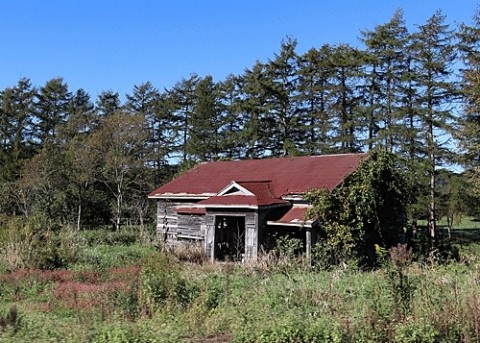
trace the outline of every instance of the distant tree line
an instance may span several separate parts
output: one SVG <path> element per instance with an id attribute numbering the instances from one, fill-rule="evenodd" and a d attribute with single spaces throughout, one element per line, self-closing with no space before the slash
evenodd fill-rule
<path id="1" fill-rule="evenodd" d="M 441 194 L 468 197 L 469 201 L 480 195 L 480 15 L 476 12 L 471 25 L 448 26 L 444 15 L 439 11 L 410 33 L 400 10 L 388 22 L 360 33 L 361 49 L 347 44 L 326 45 L 298 54 L 296 39 L 287 38 L 281 42 L 280 50 L 268 61 L 258 61 L 240 75 L 230 75 L 217 83 L 208 75 L 204 77 L 194 74 L 180 80 L 172 88 L 159 90 L 149 82 L 134 86 L 123 104 L 117 91 L 104 91 L 93 100 L 83 88 L 72 92 L 63 78 L 54 78 L 39 88 L 23 77 L 16 85 L 0 91 L 0 212 L 8 216 L 40 214 L 54 220 L 82 227 L 111 223 L 118 229 L 126 220 L 142 225 L 149 217 L 146 193 L 168 179 L 177 171 L 202 161 L 324 154 L 366 151 L 381 147 L 400 156 L 412 190 L 410 215 L 412 221 L 421 217 L 428 219 L 431 239 L 435 237 L 437 216 L 449 204 L 457 204 Z M 458 183 L 442 182 L 452 177 L 438 172 L 439 166 L 460 162 L 466 170 L 461 180 L 471 182 L 467 192 L 456 192 L 450 187 Z"/>

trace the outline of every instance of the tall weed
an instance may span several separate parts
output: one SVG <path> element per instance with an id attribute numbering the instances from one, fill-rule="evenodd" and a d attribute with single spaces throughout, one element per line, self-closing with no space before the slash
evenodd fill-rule
<path id="1" fill-rule="evenodd" d="M 1 247 L 0 258 L 7 270 L 15 270 L 23 268 L 31 268 L 50 269 L 66 267 L 75 262 L 82 247 L 83 243 L 77 232 L 69 227 L 61 228 L 53 224 L 45 218 L 40 216 L 28 218 L 20 217 L 15 218 L 11 218 L 8 222 L 4 223 L 5 227 L 0 232 L 0 249 Z"/>

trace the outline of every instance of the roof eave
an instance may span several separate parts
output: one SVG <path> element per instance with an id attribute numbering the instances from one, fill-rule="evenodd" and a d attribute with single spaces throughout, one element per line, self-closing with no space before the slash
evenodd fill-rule
<path id="1" fill-rule="evenodd" d="M 161 199 L 170 200 L 174 199 L 183 200 L 202 200 L 207 199 L 215 195 L 214 193 L 195 194 L 181 193 L 176 194 L 174 193 L 168 193 L 166 194 L 150 194 L 149 193 L 148 198 L 153 199 Z"/>
<path id="2" fill-rule="evenodd" d="M 287 226 L 292 227 L 304 227 L 311 228 L 313 223 L 314 222 L 309 221 L 305 222 L 291 222 L 285 223 L 287 222 L 271 221 L 267 221 L 267 225 Z"/>
<path id="3" fill-rule="evenodd" d="M 286 206 L 290 206 L 290 204 L 288 203 L 279 203 L 277 204 L 256 205 L 238 204 L 197 204 L 194 206 L 199 207 L 205 208 L 207 209 L 220 208 L 224 209 L 225 208 L 234 208 L 255 209 L 265 209 L 282 207 Z"/>

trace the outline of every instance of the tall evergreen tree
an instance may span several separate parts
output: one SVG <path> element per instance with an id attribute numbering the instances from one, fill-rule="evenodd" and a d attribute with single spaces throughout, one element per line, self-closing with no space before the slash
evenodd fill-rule
<path id="1" fill-rule="evenodd" d="M 63 125 L 68 121 L 70 100 L 71 100 L 71 94 L 68 89 L 68 86 L 61 77 L 47 81 L 45 85 L 41 87 L 37 96 L 36 106 L 37 124 L 37 136 L 40 143 L 51 142 L 55 142 L 61 125 Z"/>
<path id="2" fill-rule="evenodd" d="M 460 129 L 457 136 L 459 139 L 463 154 L 462 161 L 470 176 L 470 180 L 474 188 L 476 195 L 480 197 L 480 9 L 474 15 L 472 25 L 462 24 L 458 33 L 459 43 L 459 48 L 464 66 L 462 73 L 461 87 L 463 100 L 463 114 L 460 123 Z"/>
<path id="3" fill-rule="evenodd" d="M 288 37 L 281 44 L 280 52 L 275 54 L 275 58 L 266 64 L 266 72 L 265 74 L 267 78 L 263 84 L 267 98 L 267 114 L 265 119 L 268 123 L 268 127 L 271 128 L 270 137 L 269 148 L 273 156 L 290 155 L 298 153 L 300 146 L 305 144 L 305 122 L 299 105 L 298 82 L 298 57 L 296 51 L 297 41 Z"/>
<path id="4" fill-rule="evenodd" d="M 269 138 L 272 134 L 273 126 L 268 116 L 268 97 L 266 83 L 269 82 L 266 76 L 266 65 L 258 61 L 251 69 L 246 69 L 240 80 L 242 96 L 241 105 L 245 123 L 242 138 L 246 148 L 245 158 L 256 158 L 265 156 L 270 149 Z"/>
<path id="5" fill-rule="evenodd" d="M 190 122 L 196 101 L 196 89 L 200 78 L 197 74 L 193 74 L 187 79 L 183 78 L 180 82 L 177 83 L 169 93 L 169 97 L 175 109 L 173 118 L 174 122 L 177 140 L 175 144 L 175 149 L 179 154 L 182 161 L 186 163 L 188 159 L 188 152 L 187 147 L 190 134 L 191 125 Z"/>
<path id="6" fill-rule="evenodd" d="M 245 127 L 245 117 L 241 105 L 242 103 L 241 78 L 230 74 L 224 81 L 217 84 L 218 105 L 217 103 L 219 114 L 219 148 L 223 157 L 230 159 L 240 159 L 245 157 L 246 153 L 246 145 L 244 141 L 243 131 Z"/>
<path id="7" fill-rule="evenodd" d="M 445 153 L 448 149 L 445 136 L 451 134 L 451 126 L 453 119 L 453 107 L 451 103 L 455 96 L 455 87 L 451 78 L 453 64 L 455 60 L 455 51 L 452 43 L 453 33 L 445 22 L 445 17 L 439 10 L 423 25 L 419 26 L 419 31 L 413 35 L 413 56 L 415 65 L 416 83 L 419 104 L 421 108 L 419 114 L 423 133 L 426 163 L 426 170 L 429 180 L 429 188 L 428 192 L 429 202 L 429 235 L 434 244 L 436 239 L 436 220 L 435 171 L 439 160 L 446 157 Z"/>
<path id="8" fill-rule="evenodd" d="M 299 57 L 298 84 L 299 98 L 299 110 L 303 112 L 301 116 L 305 121 L 305 143 L 303 150 L 309 154 L 316 154 L 329 153 L 334 145 L 331 139 L 334 129 L 332 125 L 332 118 L 331 113 L 328 109 L 332 94 L 332 87 L 331 80 L 333 76 L 333 70 L 329 64 L 330 56 L 332 50 L 329 45 L 325 45 L 318 49 L 311 49 L 303 55 Z"/>
<path id="9" fill-rule="evenodd" d="M 168 144 L 170 144 L 171 137 L 172 115 L 167 111 L 159 92 L 149 81 L 138 86 L 135 84 L 132 94 L 127 94 L 127 101 L 124 108 L 129 112 L 135 115 L 144 116 L 146 125 L 145 129 L 149 132 L 148 138 L 146 142 L 146 154 L 145 158 L 150 166 L 159 171 L 167 162 L 167 156 L 169 152 Z"/>
<path id="10" fill-rule="evenodd" d="M 204 78 L 200 79 L 195 89 L 195 101 L 189 124 L 189 136 L 186 147 L 187 154 L 192 161 L 209 161 L 218 158 L 220 153 L 219 110 L 217 104 L 217 92 L 216 87 L 211 76 L 207 76 Z"/>
<path id="11" fill-rule="evenodd" d="M 334 124 L 337 129 L 334 135 L 335 147 L 338 152 L 357 152 L 361 147 L 361 143 L 357 135 L 359 130 L 361 109 L 360 108 L 360 98 L 358 92 L 358 85 L 361 80 L 361 69 L 363 62 L 363 55 L 361 51 L 348 45 L 343 44 L 333 48 L 329 61 L 329 65 L 333 72 L 332 83 L 332 99 L 329 110 L 334 118 Z"/>
<path id="12" fill-rule="evenodd" d="M 99 116 L 103 117 L 111 115 L 115 113 L 121 106 L 121 104 L 118 92 L 108 91 L 102 91 L 98 96 L 96 103 L 96 110 Z"/>
<path id="13" fill-rule="evenodd" d="M 33 138 L 34 99 L 36 91 L 32 86 L 28 79 L 20 79 L 16 86 L 4 90 L 0 92 L 0 213 L 5 213 L 16 214 L 21 211 L 17 200 L 19 196 L 15 189 L 15 184 L 20 176 L 20 168 L 24 162 L 34 155 L 36 149 Z"/>
<path id="14" fill-rule="evenodd" d="M 405 54 L 408 32 L 403 17 L 403 11 L 397 10 L 389 22 L 376 26 L 374 31 L 362 31 L 362 40 L 366 47 L 367 55 L 367 69 L 365 75 L 366 80 L 365 89 L 366 109 L 368 121 L 368 128 L 367 139 L 369 150 L 376 144 L 383 144 L 389 151 L 393 151 L 394 145 L 399 138 L 398 121 L 403 116 L 400 107 L 400 100 L 403 96 L 401 87 L 402 75 L 406 72 Z"/>
<path id="15" fill-rule="evenodd" d="M 15 87 L 7 88 L 0 92 L 0 180 L 9 181 L 13 181 L 18 178 L 18 171 L 21 165 L 21 161 L 29 158 L 33 155 L 35 148 L 33 141 L 34 99 L 37 91 L 32 87 L 30 80 L 24 78 L 19 80 Z"/>

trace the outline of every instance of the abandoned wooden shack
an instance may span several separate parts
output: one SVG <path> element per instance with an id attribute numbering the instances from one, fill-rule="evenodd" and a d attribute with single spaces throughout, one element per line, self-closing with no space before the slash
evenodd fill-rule
<path id="1" fill-rule="evenodd" d="M 202 245 L 210 260 L 220 259 L 255 261 L 261 248 L 268 250 L 279 236 L 288 236 L 302 239 L 307 256 L 316 239 L 315 230 L 316 221 L 305 219 L 309 206 L 304 199 L 304 195 L 312 189 L 326 189 L 331 190 L 339 186 L 345 178 L 357 169 L 367 154 L 341 154 L 335 155 L 310 156 L 215 162 L 202 163 L 150 193 L 149 198 L 157 200 L 157 232 L 165 238 L 167 244 L 175 245 L 196 242 Z"/>

